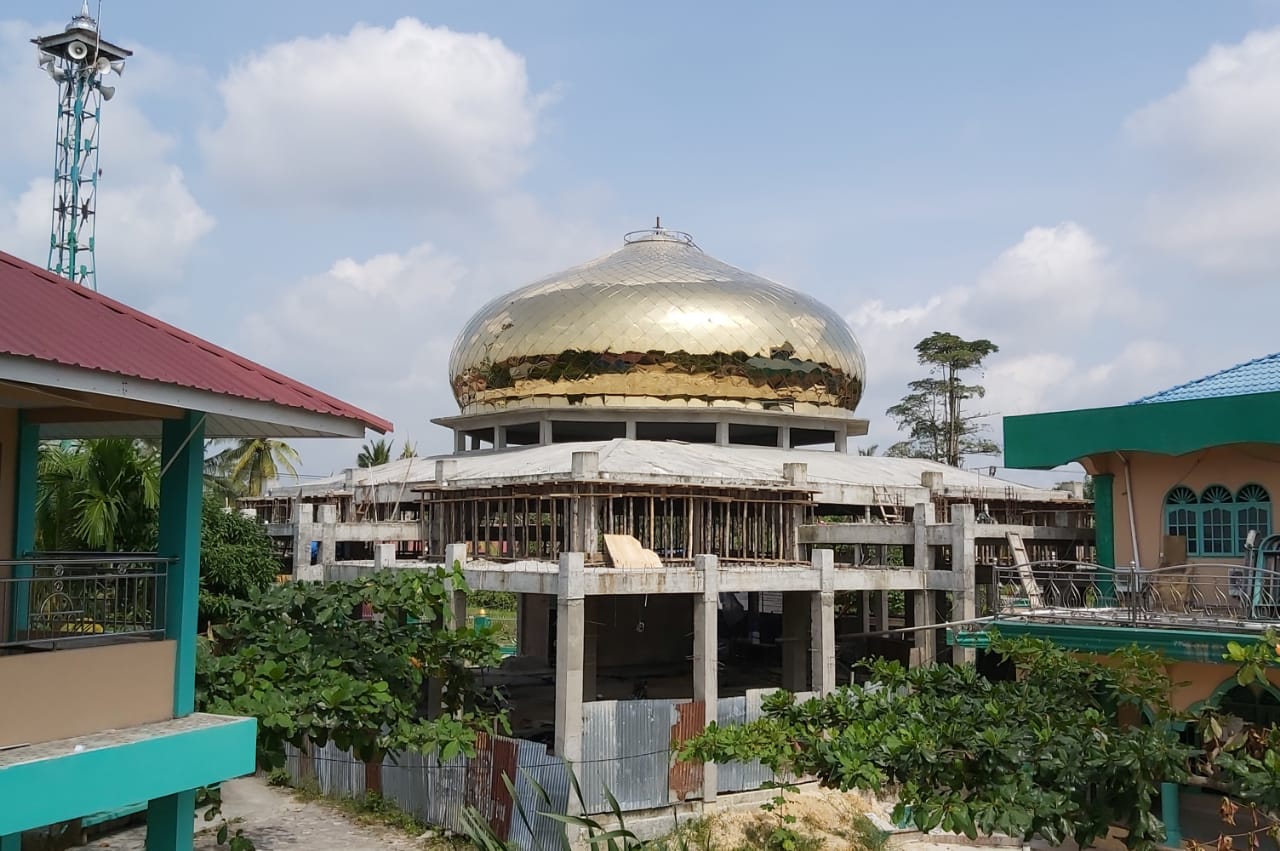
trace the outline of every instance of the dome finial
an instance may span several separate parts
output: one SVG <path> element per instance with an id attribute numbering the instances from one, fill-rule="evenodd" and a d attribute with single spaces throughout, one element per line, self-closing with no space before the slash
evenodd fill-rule
<path id="1" fill-rule="evenodd" d="M 655 230 L 661 230 L 662 228 L 660 216 L 656 216 L 655 219 Z"/>

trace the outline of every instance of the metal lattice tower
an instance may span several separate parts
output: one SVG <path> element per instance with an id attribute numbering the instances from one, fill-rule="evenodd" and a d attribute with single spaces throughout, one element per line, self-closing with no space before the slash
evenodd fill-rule
<path id="1" fill-rule="evenodd" d="M 99 124 L 103 104 L 115 94 L 114 86 L 103 84 L 107 74 L 122 74 L 125 59 L 133 52 L 102 40 L 97 22 L 89 13 L 88 0 L 84 0 L 81 11 L 61 33 L 33 39 L 39 50 L 39 64 L 59 86 L 58 116 L 55 156 L 53 206 L 48 270 L 96 290 L 95 243 L 96 193 L 98 180 Z"/>

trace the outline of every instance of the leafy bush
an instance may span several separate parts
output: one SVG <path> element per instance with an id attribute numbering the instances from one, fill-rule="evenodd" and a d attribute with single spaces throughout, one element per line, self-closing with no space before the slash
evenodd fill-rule
<path id="1" fill-rule="evenodd" d="M 199 623 L 202 631 L 212 622 L 222 622 L 230 616 L 234 601 L 248 599 L 254 592 L 263 590 L 274 584 L 279 568 L 279 563 L 266 532 L 258 522 L 235 511 L 228 511 L 207 500 L 203 507 L 201 537 L 201 559 L 199 605 Z"/>
<path id="2" fill-rule="evenodd" d="M 468 606 L 500 611 L 514 611 L 517 607 L 517 599 L 516 594 L 509 592 L 481 591 L 473 591 L 468 594 Z"/>
<path id="3" fill-rule="evenodd" d="M 214 641 L 202 641 L 197 660 L 197 705 L 202 711 L 257 717 L 259 761 L 267 769 L 282 765 L 285 742 L 301 747 L 305 738 L 321 746 L 331 740 L 363 761 L 379 761 L 388 750 L 410 748 L 426 753 L 440 747 L 445 762 L 459 753 L 472 754 L 476 731 L 507 727 L 499 697 L 478 687 L 473 670 L 500 662 L 499 648 L 487 634 L 447 628 L 440 623 L 450 599 L 449 587 L 466 589 L 460 570 L 435 569 L 379 572 L 368 578 L 347 582 L 275 584 L 244 602 L 234 601 L 229 622 L 214 627 Z M 427 680 L 440 682 L 440 716 L 428 719 Z"/>
<path id="4" fill-rule="evenodd" d="M 1078 657 L 1046 643 L 1029 640 L 1013 642 L 996 638 L 992 650 L 1017 663 L 1022 675 L 1014 682 L 988 682 L 971 666 L 937 666 L 904 670 L 898 663 L 874 662 L 868 688 L 845 687 L 826 697 L 799 703 L 785 691 L 765 700 L 765 719 L 741 727 L 713 727 L 682 747 L 682 757 L 720 762 L 760 759 L 776 771 L 813 775 L 825 785 L 843 790 L 899 788 L 898 820 L 908 811 L 916 827 L 925 832 L 937 828 L 974 837 L 998 832 L 1028 839 L 1038 834 L 1056 845 L 1071 837 L 1083 847 L 1107 833 L 1112 823 L 1128 828 L 1130 848 L 1151 848 L 1164 838 L 1164 827 L 1152 811 L 1162 782 L 1182 780 L 1192 749 L 1181 744 L 1168 704 L 1170 684 L 1158 656 L 1134 649 L 1116 652 L 1107 665 Z M 1124 705 L 1152 707 L 1156 717 L 1151 725 L 1132 727 L 1119 723 L 1117 709 Z"/>

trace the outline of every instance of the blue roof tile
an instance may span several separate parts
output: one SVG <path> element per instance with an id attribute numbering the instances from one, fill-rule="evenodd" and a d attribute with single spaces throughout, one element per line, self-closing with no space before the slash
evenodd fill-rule
<path id="1" fill-rule="evenodd" d="M 1139 399 L 1130 404 L 1137 404 L 1192 400 L 1275 392 L 1280 392 L 1280 353 L 1275 353 L 1236 365 L 1212 374 Z"/>

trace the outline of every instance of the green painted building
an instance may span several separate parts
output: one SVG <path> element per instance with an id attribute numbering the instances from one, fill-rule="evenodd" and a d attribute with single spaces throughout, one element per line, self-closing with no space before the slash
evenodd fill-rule
<path id="1" fill-rule="evenodd" d="M 200 787 L 254 771 L 256 721 L 194 713 L 194 673 L 204 447 L 208 438 L 364 437 L 367 428 L 386 433 L 392 424 L 89 290 L 0 252 L 0 439 L 0 851 L 19 851 L 25 832 L 146 803 L 148 848 L 152 851 L 191 849 L 195 791 Z M 150 553 L 52 553 L 36 551 L 37 458 L 41 441 L 97 437 L 145 438 L 159 441 L 161 457 L 158 547 Z"/>
<path id="2" fill-rule="evenodd" d="M 958 643 L 982 643 L 981 631 L 994 626 L 1003 633 L 1039 636 L 1080 652 L 1101 653 L 1136 644 L 1161 651 L 1168 658 L 1176 708 L 1187 709 L 1212 703 L 1264 724 L 1280 721 L 1280 670 L 1272 670 L 1270 687 L 1243 691 L 1234 684 L 1234 667 L 1222 662 L 1228 641 L 1250 639 L 1280 625 L 1280 538 L 1274 532 L 1273 499 L 1280 494 L 1280 353 L 1238 365 L 1125 405 L 1012 417 L 1004 420 L 1005 459 L 1009 467 L 1050 470 L 1076 461 L 1091 475 L 1095 492 L 1097 565 L 1050 563 L 994 569 L 983 603 L 987 619 L 977 631 L 957 636 Z M 1164 809 L 1172 840 L 1178 837 L 1177 790 L 1169 787 Z"/>

